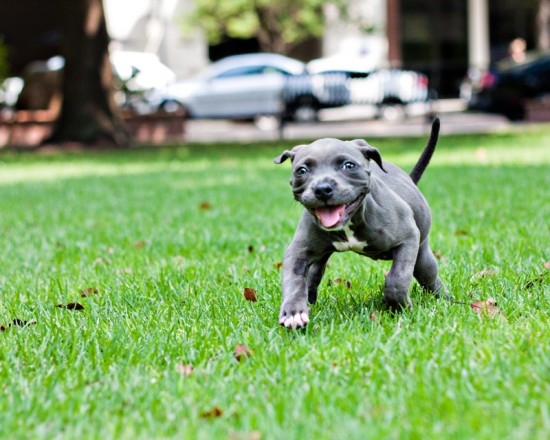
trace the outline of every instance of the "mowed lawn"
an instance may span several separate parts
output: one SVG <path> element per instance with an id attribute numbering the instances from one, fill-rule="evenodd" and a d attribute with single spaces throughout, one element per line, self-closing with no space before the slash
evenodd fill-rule
<path id="1" fill-rule="evenodd" d="M 307 329 L 295 333 L 279 327 L 280 263 L 302 211 L 290 194 L 290 164 L 274 165 L 272 159 L 293 143 L 200 145 L 112 152 L 40 155 L 0 153 L 0 384 L 0 439 L 15 439 L 347 439 L 547 439 L 550 435 L 550 128 L 530 128 L 508 134 L 442 137 L 432 163 L 419 184 L 433 210 L 432 247 L 439 260 L 441 275 L 456 301 L 438 300 L 412 286 L 413 311 L 394 316 L 380 309 L 384 276 L 390 265 L 347 253 L 332 257 Z M 410 170 L 425 145 L 426 138 L 369 140 L 380 149 L 383 158 Z M 471 303 L 494 300 L 498 309 L 478 310 Z"/>

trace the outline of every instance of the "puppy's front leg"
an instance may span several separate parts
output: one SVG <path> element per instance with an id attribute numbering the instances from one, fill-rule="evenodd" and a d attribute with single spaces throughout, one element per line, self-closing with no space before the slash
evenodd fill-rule
<path id="1" fill-rule="evenodd" d="M 318 287 L 324 274 L 327 263 L 332 253 L 328 253 L 319 260 L 312 263 L 308 271 L 307 276 L 308 300 L 309 304 L 315 304 L 317 299 L 318 293 Z"/>
<path id="2" fill-rule="evenodd" d="M 308 257 L 303 245 L 299 245 L 295 238 L 286 251 L 283 263 L 283 277 L 282 288 L 283 296 L 279 319 L 280 324 L 293 329 L 305 327 L 309 321 L 309 309 L 307 305 L 308 295 L 307 281 L 306 278 L 310 263 L 311 256 Z"/>
<path id="3" fill-rule="evenodd" d="M 419 247 L 419 233 L 416 233 L 414 237 L 406 241 L 394 249 L 392 266 L 386 278 L 384 290 L 384 303 L 394 311 L 399 311 L 403 309 L 412 309 L 412 304 L 409 295 L 410 286 L 412 281 L 414 269 Z"/>

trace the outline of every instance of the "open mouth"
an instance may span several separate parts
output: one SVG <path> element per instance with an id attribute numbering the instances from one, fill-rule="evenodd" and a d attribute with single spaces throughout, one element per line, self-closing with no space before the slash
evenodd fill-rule
<path id="1" fill-rule="evenodd" d="M 357 208 L 364 198 L 365 194 L 361 194 L 359 197 L 349 204 L 328 205 L 315 208 L 314 213 L 324 228 L 331 229 L 344 226 L 350 217 L 352 212 Z"/>

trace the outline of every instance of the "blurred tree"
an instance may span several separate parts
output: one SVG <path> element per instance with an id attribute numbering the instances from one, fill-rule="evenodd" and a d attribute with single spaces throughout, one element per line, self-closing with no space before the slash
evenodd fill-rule
<path id="1" fill-rule="evenodd" d="M 195 10 L 185 20 L 187 26 L 193 26 L 200 22 L 200 27 L 206 31 L 210 43 L 217 44 L 226 36 L 234 38 L 257 38 L 262 51 L 288 54 L 296 45 L 310 37 L 323 35 L 324 21 L 323 7 L 328 3 L 324 0 L 194 0 Z M 335 0 L 331 3 L 338 5 L 345 3 L 345 0 Z"/>
<path id="2" fill-rule="evenodd" d="M 106 143 L 118 146 L 126 145 L 128 138 L 117 110 L 113 95 L 112 79 L 113 75 L 108 51 L 109 39 L 106 25 L 102 0 L 56 0 L 61 16 L 63 39 L 62 50 L 65 61 L 63 84 L 63 100 L 61 112 L 52 135 L 46 142 L 51 143 L 72 141 L 87 144 Z"/>
<path id="3" fill-rule="evenodd" d="M 537 31 L 537 45 L 538 49 L 545 50 L 550 50 L 550 0 L 538 0 L 538 4 L 536 17 L 537 25 L 536 27 Z"/>
<path id="4" fill-rule="evenodd" d="M 8 51 L 4 43 L 4 39 L 0 34 L 0 81 L 1 81 L 7 77 L 9 73 L 8 52 Z"/>

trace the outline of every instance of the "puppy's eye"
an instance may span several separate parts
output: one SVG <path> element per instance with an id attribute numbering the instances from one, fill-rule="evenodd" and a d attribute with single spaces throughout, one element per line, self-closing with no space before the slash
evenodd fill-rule
<path id="1" fill-rule="evenodd" d="M 345 170 L 350 170 L 355 169 L 357 165 L 353 162 L 349 161 L 347 161 L 343 163 L 342 168 Z"/>
<path id="2" fill-rule="evenodd" d="M 295 174 L 298 176 L 303 176 L 309 172 L 308 168 L 304 166 L 301 166 L 296 169 Z"/>

